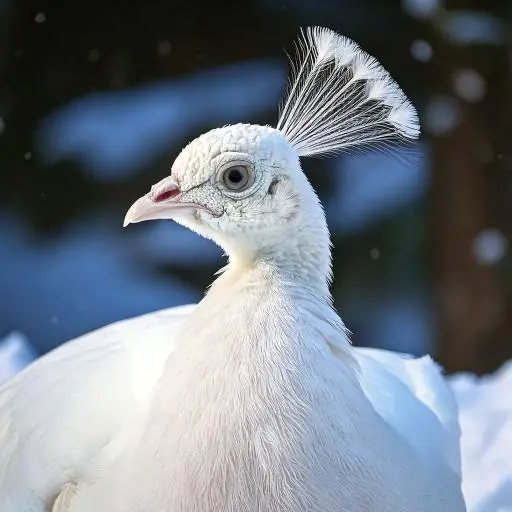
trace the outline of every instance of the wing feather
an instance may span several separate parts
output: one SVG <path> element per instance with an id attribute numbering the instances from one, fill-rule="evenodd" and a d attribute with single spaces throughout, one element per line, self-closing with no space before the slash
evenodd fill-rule
<path id="1" fill-rule="evenodd" d="M 460 479 L 461 474 L 460 431 L 458 420 L 458 409 L 454 394 L 441 374 L 440 369 L 428 356 L 419 358 L 377 349 L 357 348 L 357 357 L 362 369 L 361 381 L 366 394 L 379 414 L 402 435 L 417 452 L 426 468 L 430 468 L 432 477 L 437 478 L 442 474 Z"/>
<path id="2" fill-rule="evenodd" d="M 177 331 L 192 307 L 186 306 L 153 313 L 107 326 L 63 345 L 35 362 L 0 388 L 0 511 L 5 512 L 18 512 L 22 510 L 44 511 L 48 509 L 62 488 L 69 482 L 78 482 L 92 475 L 119 454 L 120 444 L 116 440 L 133 422 L 133 418 L 144 417 L 150 400 L 148 396 L 160 374 L 163 365 L 175 345 Z"/>

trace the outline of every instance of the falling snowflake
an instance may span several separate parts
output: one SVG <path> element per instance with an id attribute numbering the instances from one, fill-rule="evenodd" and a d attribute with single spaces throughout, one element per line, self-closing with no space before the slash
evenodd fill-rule
<path id="1" fill-rule="evenodd" d="M 168 56 L 170 54 L 171 50 L 171 44 L 168 40 L 163 40 L 158 43 L 157 48 L 157 54 L 162 57 Z"/>
<path id="2" fill-rule="evenodd" d="M 485 229 L 476 236 L 473 242 L 473 253 L 477 262 L 483 265 L 489 265 L 496 264 L 504 258 L 508 249 L 508 241 L 501 231 L 497 229 Z"/>
<path id="3" fill-rule="evenodd" d="M 417 60 L 421 62 L 427 62 L 431 60 L 433 52 L 432 47 L 427 41 L 419 39 L 412 42 L 410 49 L 412 56 Z"/>
<path id="4" fill-rule="evenodd" d="M 454 97 L 446 95 L 439 95 L 433 97 L 427 105 L 425 119 L 425 124 L 428 131 L 433 134 L 438 136 L 448 134 L 455 128 L 459 121 L 460 117 L 460 109 L 459 105 Z"/>
<path id="5" fill-rule="evenodd" d="M 486 83 L 484 79 L 476 70 L 468 68 L 461 69 L 456 72 L 453 77 L 453 87 L 456 93 L 461 99 L 474 103 L 480 101 L 484 96 L 486 92 Z"/>
<path id="6" fill-rule="evenodd" d="M 379 249 L 375 248 L 372 248 L 370 251 L 370 257 L 372 260 L 376 260 L 380 257 L 380 253 Z"/>
<path id="7" fill-rule="evenodd" d="M 439 0 L 402 0 L 402 4 L 404 11 L 408 13 L 411 17 L 422 19 L 428 19 L 433 17 L 440 7 Z"/>

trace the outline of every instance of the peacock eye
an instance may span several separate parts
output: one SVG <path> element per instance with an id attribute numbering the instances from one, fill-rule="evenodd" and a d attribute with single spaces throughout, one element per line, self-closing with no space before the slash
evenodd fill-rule
<path id="1" fill-rule="evenodd" d="M 233 191 L 241 191 L 248 187 L 252 182 L 252 178 L 251 169 L 247 166 L 238 164 L 229 167 L 222 171 L 221 179 L 223 184 L 228 190 Z"/>

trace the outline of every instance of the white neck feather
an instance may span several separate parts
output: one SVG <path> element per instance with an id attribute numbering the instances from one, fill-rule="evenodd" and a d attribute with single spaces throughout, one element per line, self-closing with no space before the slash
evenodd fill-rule
<path id="1" fill-rule="evenodd" d="M 329 290 L 332 274 L 330 237 L 323 209 L 314 190 L 301 171 L 297 185 L 300 190 L 300 204 L 292 220 L 287 223 L 285 228 L 279 225 L 275 231 L 269 230 L 261 237 L 250 236 L 236 244 L 226 244 L 224 248 L 228 254 L 230 263 L 226 269 L 239 273 L 257 268 L 260 272 L 252 275 L 257 275 L 265 282 L 280 280 L 296 290 L 303 289 L 315 295 L 320 302 L 330 302 L 331 298 Z"/>
<path id="2" fill-rule="evenodd" d="M 340 319 L 325 301 L 329 298 L 311 287 L 306 288 L 285 278 L 296 268 L 284 267 L 284 256 L 260 259 L 248 268 L 232 265 L 216 281 L 178 336 L 179 342 L 156 389 L 147 428 L 141 441 L 139 456 L 133 466 L 148 493 L 143 499 L 157 510 L 161 503 L 171 505 L 170 510 L 277 510 L 288 512 L 299 510 L 335 510 L 327 507 L 308 508 L 303 491 L 313 484 L 322 488 L 309 491 L 323 497 L 332 483 L 312 482 L 304 468 L 308 468 L 316 454 L 310 452 L 312 431 L 322 427 L 320 411 L 326 410 L 330 395 L 325 389 L 335 389 L 338 402 L 348 404 L 361 393 L 358 387 L 358 368 L 348 348 L 348 340 Z M 336 432 L 349 431 L 354 421 L 352 407 L 336 422 Z M 307 263 L 296 270 L 304 278 L 315 273 Z M 338 359 L 332 356 L 332 342 L 341 348 Z M 161 469 L 155 477 L 155 468 Z"/>

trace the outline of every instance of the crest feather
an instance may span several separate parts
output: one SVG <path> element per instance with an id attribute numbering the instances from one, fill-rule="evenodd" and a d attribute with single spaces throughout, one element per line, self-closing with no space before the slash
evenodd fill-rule
<path id="1" fill-rule="evenodd" d="M 346 149 L 377 144 L 386 144 L 417 139 L 420 133 L 419 120 L 415 109 L 398 85 L 376 59 L 365 52 L 353 41 L 326 28 L 315 27 L 304 30 L 297 43 L 298 60 L 291 63 L 292 71 L 287 96 L 281 108 L 277 128 L 301 156 L 338 153 Z"/>

